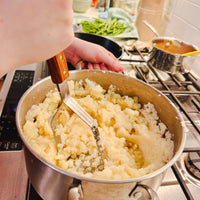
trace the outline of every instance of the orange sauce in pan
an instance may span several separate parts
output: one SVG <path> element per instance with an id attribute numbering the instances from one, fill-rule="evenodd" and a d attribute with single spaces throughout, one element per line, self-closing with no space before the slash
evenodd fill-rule
<path id="1" fill-rule="evenodd" d="M 166 40 L 164 39 L 160 40 L 161 39 L 153 41 L 153 45 L 158 48 L 171 53 L 180 54 L 188 53 L 189 52 L 197 50 L 193 47 L 193 46 L 185 44 L 185 43 L 177 41 L 178 40 Z"/>

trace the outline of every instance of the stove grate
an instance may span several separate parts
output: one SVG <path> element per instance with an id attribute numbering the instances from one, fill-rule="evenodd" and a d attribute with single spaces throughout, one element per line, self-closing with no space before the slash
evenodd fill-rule
<path id="1" fill-rule="evenodd" d="M 156 79 L 150 80 L 146 73 L 142 69 L 141 64 L 134 67 L 136 68 L 137 74 L 137 78 L 138 78 L 151 85 L 159 90 L 164 94 L 171 100 L 172 100 L 177 107 L 184 116 L 184 119 L 187 125 L 192 125 L 196 132 L 195 134 L 200 135 L 200 82 L 189 72 L 181 74 L 180 73 L 174 74 L 157 70 L 150 64 L 140 51 L 136 47 L 136 50 L 140 56 L 140 62 L 137 58 L 137 62 L 143 63 L 143 65 L 147 68 L 148 73 L 152 73 Z M 171 168 L 176 178 L 182 189 L 185 196 L 188 200 L 192 200 L 194 199 L 185 181 L 183 176 L 180 172 L 180 170 L 175 163 Z M 200 150 L 199 146 L 195 147 L 190 147 L 184 148 L 184 153 L 197 152 Z M 136 60 L 126 59 L 132 63 Z M 167 79 L 163 78 L 163 72 Z"/>

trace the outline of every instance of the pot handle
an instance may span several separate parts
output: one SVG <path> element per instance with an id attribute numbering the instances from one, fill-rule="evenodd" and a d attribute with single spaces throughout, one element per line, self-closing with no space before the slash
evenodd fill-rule
<path id="1" fill-rule="evenodd" d="M 142 190 L 146 192 L 145 196 L 148 195 L 149 199 L 154 200 L 160 200 L 157 194 L 153 189 L 146 185 L 141 184 L 137 184 L 134 188 L 129 195 L 129 199 L 137 199 L 143 196 L 143 194 Z M 69 188 L 67 198 L 67 200 L 83 200 L 83 193 L 81 185 L 81 181 L 80 180 L 74 179 L 74 180 L 72 184 Z"/>
<path id="2" fill-rule="evenodd" d="M 67 196 L 67 200 L 83 200 L 83 193 L 81 185 L 81 181 L 80 180 L 74 179 L 72 184 L 69 188 Z"/>
<path id="3" fill-rule="evenodd" d="M 142 195 L 144 194 L 145 196 L 148 195 L 149 199 L 154 200 L 160 200 L 156 192 L 150 187 L 146 185 L 141 184 L 137 184 L 134 189 L 133 189 L 129 195 L 130 200 L 133 198 L 134 199 L 139 199 L 144 196 Z M 144 193 L 143 191 L 145 191 L 145 195 Z M 145 197 L 144 199 L 146 199 Z"/>

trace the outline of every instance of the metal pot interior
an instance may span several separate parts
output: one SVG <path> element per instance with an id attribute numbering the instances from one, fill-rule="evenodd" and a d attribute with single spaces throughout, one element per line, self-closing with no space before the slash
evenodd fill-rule
<path id="1" fill-rule="evenodd" d="M 112 72 L 106 72 L 94 70 L 83 70 L 79 71 L 75 70 L 76 71 L 70 71 L 70 75 L 68 79 L 79 80 L 87 78 L 96 82 L 103 86 L 106 90 L 111 84 L 117 86 L 119 93 L 124 95 L 133 96 L 139 96 L 141 103 L 146 103 L 150 102 L 154 104 L 160 118 L 167 126 L 173 136 L 175 146 L 174 151 L 174 155 L 172 159 L 166 165 L 152 173 L 145 176 L 133 179 L 117 181 L 97 180 L 91 180 L 84 177 L 78 176 L 74 174 L 71 174 L 61 169 L 54 166 L 43 159 L 35 152 L 27 142 L 24 136 L 22 131 L 22 127 L 25 122 L 25 115 L 32 105 L 37 104 L 43 101 L 47 92 L 56 87 L 52 82 L 50 76 L 40 81 L 26 91 L 26 92 L 21 99 L 18 105 L 16 116 L 16 122 L 19 133 L 25 145 L 29 151 L 45 164 L 46 164 L 53 169 L 63 174 L 83 180 L 87 180 L 92 181 L 106 183 L 114 183 L 131 182 L 143 180 L 157 175 L 161 173 L 171 166 L 178 158 L 182 152 L 184 147 L 185 140 L 185 136 L 183 122 L 181 117 L 174 105 L 170 102 L 168 98 L 163 95 L 158 91 L 152 87 L 139 80 Z"/>

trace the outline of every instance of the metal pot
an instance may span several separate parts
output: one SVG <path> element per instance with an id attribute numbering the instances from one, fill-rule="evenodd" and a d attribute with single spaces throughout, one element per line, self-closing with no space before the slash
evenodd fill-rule
<path id="1" fill-rule="evenodd" d="M 198 50 L 198 48 L 193 45 L 187 43 L 172 37 L 157 37 L 152 39 L 151 44 L 152 42 L 152 47 L 149 58 L 148 63 L 157 69 L 173 73 L 180 72 L 185 72 L 186 69 L 184 68 L 183 63 L 183 59 L 186 59 L 187 56 L 182 55 L 182 54 L 193 51 Z"/>
<path id="2" fill-rule="evenodd" d="M 141 103 L 146 103 L 150 102 L 154 104 L 160 118 L 168 127 L 173 136 L 175 146 L 173 158 L 161 168 L 152 173 L 141 177 L 122 180 L 106 180 L 90 178 L 67 172 L 50 163 L 40 156 L 29 144 L 26 140 L 23 134 L 22 127 L 25 122 L 25 115 L 32 105 L 37 104 L 43 101 L 47 92 L 56 87 L 52 82 L 50 76 L 40 81 L 27 90 L 19 101 L 16 114 L 16 122 L 18 131 L 22 141 L 23 139 L 26 164 L 28 175 L 33 186 L 42 198 L 50 200 L 70 200 L 75 199 L 94 200 L 101 200 L 105 199 L 114 200 L 123 200 L 132 199 L 140 193 L 141 195 L 141 199 L 148 199 L 150 195 L 152 199 L 158 199 L 154 190 L 157 190 L 161 183 L 167 169 L 178 159 L 182 152 L 184 147 L 186 135 L 184 129 L 183 120 L 174 105 L 170 100 L 157 90 L 143 82 L 136 79 L 112 72 L 108 72 L 93 70 L 70 71 L 69 80 L 83 80 L 87 78 L 91 80 L 95 81 L 101 85 L 106 89 L 112 84 L 119 88 L 118 92 L 121 94 L 130 96 L 137 95 L 140 99 Z"/>

